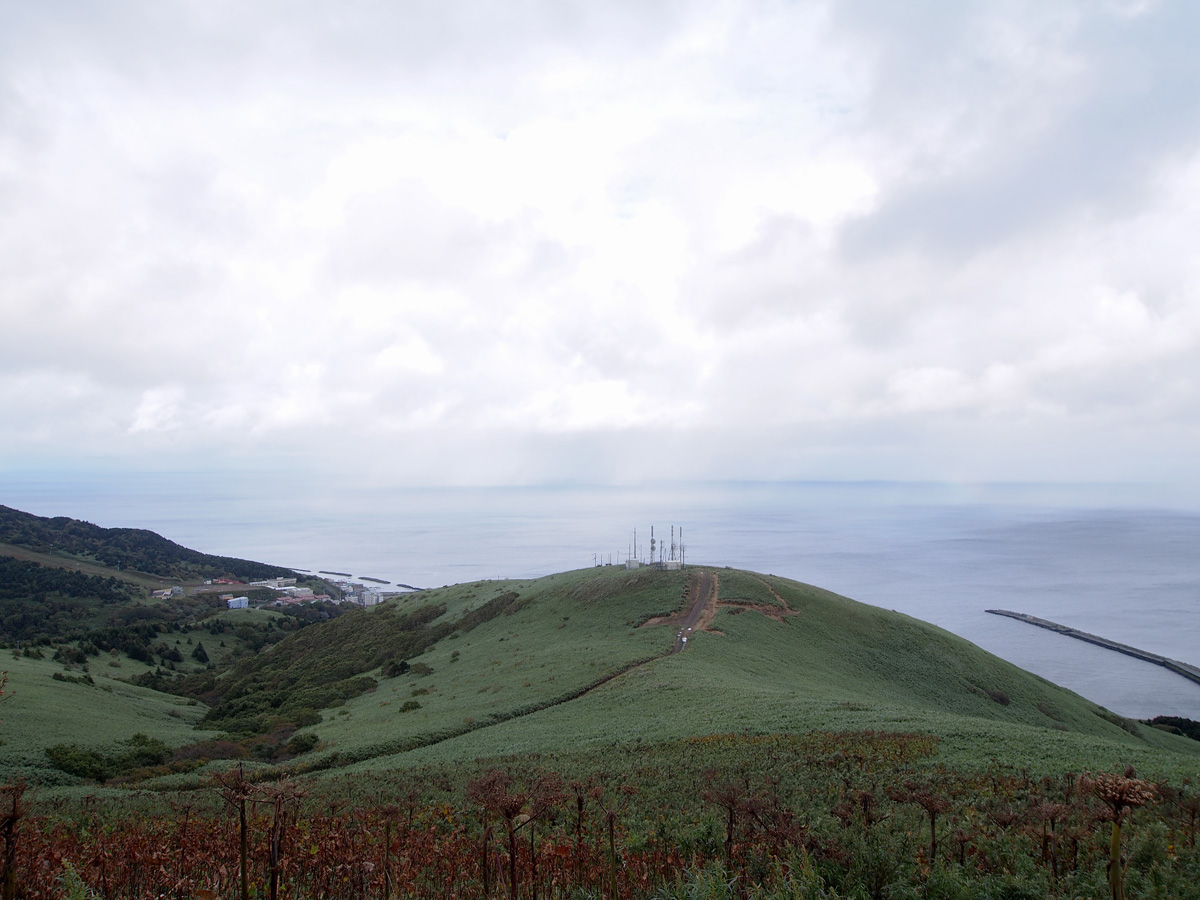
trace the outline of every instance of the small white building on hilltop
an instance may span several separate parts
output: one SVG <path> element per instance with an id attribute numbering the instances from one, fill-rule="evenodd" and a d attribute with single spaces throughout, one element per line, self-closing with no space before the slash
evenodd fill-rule
<path id="1" fill-rule="evenodd" d="M 231 610 L 234 609 L 247 609 L 249 606 L 249 598 L 246 596 L 241 596 L 228 599 L 227 602 L 227 608 Z"/>

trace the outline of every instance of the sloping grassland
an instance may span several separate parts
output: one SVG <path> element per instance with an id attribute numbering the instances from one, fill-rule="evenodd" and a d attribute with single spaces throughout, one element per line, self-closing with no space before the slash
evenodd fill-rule
<path id="1" fill-rule="evenodd" d="M 926 623 L 790 580 L 727 569 L 708 570 L 716 591 L 704 598 L 691 588 L 703 569 L 671 572 L 600 567 L 528 581 L 480 582 L 421 592 L 304 628 L 232 665 L 162 680 L 168 693 L 50 681 L 51 661 L 14 669 L 13 688 L 32 678 L 49 695 L 37 727 L 57 740 L 104 748 L 147 729 L 142 709 L 149 702 L 156 735 L 173 747 L 188 742 L 184 731 L 194 721 L 196 743 L 219 734 L 292 745 L 300 755 L 281 764 L 289 771 L 402 768 L 489 757 L 598 751 L 615 745 L 642 746 L 716 734 L 766 734 L 872 730 L 937 735 L 942 759 L 951 764 L 986 765 L 993 760 L 1043 771 L 1135 765 L 1148 771 L 1194 770 L 1200 743 L 1128 721 Z M 683 653 L 671 653 L 687 603 L 703 602 L 707 629 L 693 632 Z M 25 727 L 30 713 L 10 703 L 4 729 Z M 24 740 L 19 764 L 26 773 L 38 763 Z M 181 777 L 201 784 L 203 768 Z M 102 729 L 87 725 L 98 715 L 108 716 Z M 89 704 L 87 715 L 74 712 L 76 701 Z"/>
<path id="2" fill-rule="evenodd" d="M 1018 755 L 1033 764 L 1080 764 L 1081 753 L 1157 758 L 1164 752 L 1194 755 L 1200 746 L 1126 720 L 931 625 L 790 580 L 719 569 L 718 606 L 709 631 L 695 634 L 682 654 L 669 654 L 676 633 L 673 625 L 642 626 L 650 618 L 679 611 L 694 573 L 597 569 L 562 574 L 523 585 L 495 584 L 477 589 L 518 593 L 523 602 L 467 632 L 452 632 L 419 655 L 420 668 L 380 679 L 376 689 L 326 713 L 312 729 L 323 741 L 314 759 L 394 765 L 529 752 L 554 752 L 638 741 L 648 743 L 714 733 L 762 734 L 820 729 L 888 729 L 943 734 L 945 751 L 984 761 Z M 419 602 L 436 602 L 436 590 Z"/>

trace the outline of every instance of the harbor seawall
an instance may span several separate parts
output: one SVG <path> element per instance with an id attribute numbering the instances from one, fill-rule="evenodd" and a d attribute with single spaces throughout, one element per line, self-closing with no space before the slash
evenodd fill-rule
<path id="1" fill-rule="evenodd" d="M 1186 663 L 1140 649 L 1054 622 L 1023 613 L 997 609 L 988 609 L 987 613 L 1009 617 L 1033 625 L 1084 641 L 1149 662 L 1162 666 L 1196 683 L 1200 683 L 1200 668 Z"/>

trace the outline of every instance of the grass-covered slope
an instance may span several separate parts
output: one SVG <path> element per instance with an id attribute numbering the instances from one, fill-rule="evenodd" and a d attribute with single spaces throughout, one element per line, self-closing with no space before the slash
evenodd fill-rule
<path id="1" fill-rule="evenodd" d="M 480 582 L 421 592 L 302 629 L 228 667 L 161 681 L 179 697 L 152 692 L 129 694 L 114 682 L 112 692 L 75 683 L 49 685 L 50 661 L 36 690 L 55 690 L 40 721 L 16 703 L 3 710 L 4 732 L 31 727 L 40 735 L 0 749 L 0 761 L 32 766 L 37 749 L 58 741 L 111 744 L 147 730 L 134 698 L 156 698 L 161 710 L 181 710 L 208 730 L 281 741 L 297 736 L 314 749 L 288 764 L 302 769 L 399 767 L 528 754 L 591 753 L 613 745 L 648 745 L 707 735 L 879 730 L 936 735 L 947 762 L 984 765 L 995 759 L 1044 771 L 1134 765 L 1149 771 L 1195 766 L 1200 743 L 1134 724 L 931 625 L 790 580 L 734 570 L 631 571 L 604 566 L 523 582 Z M 80 702 L 106 721 L 93 729 L 71 704 Z M 173 745 L 186 743 L 177 717 L 163 726 Z M 14 669 L 10 686 L 18 691 L 35 670 Z M 687 649 L 675 653 L 676 635 L 692 623 Z"/>
<path id="2" fill-rule="evenodd" d="M 324 742 L 316 757 L 373 766 L 532 752 L 553 752 L 632 741 L 653 742 L 721 732 L 765 733 L 817 729 L 886 729 L 940 734 L 947 751 L 987 759 L 1006 755 L 1005 746 L 1020 745 L 1024 759 L 1075 760 L 1089 747 L 1121 757 L 1200 752 L 1200 746 L 1122 719 L 1081 698 L 926 623 L 788 580 L 729 570 L 717 570 L 718 598 L 708 630 L 695 632 L 685 652 L 669 655 L 679 624 L 644 624 L 655 616 L 681 610 L 696 570 L 669 572 L 593 568 L 524 583 L 481 584 L 428 592 L 419 602 L 442 602 L 462 610 L 482 601 L 488 592 L 516 592 L 523 602 L 467 632 L 453 631 L 419 656 L 422 666 L 395 677 L 380 677 L 377 689 L 325 713 L 323 722 L 312 728 Z"/>
<path id="3" fill-rule="evenodd" d="M 316 711 L 337 706 L 347 699 L 375 689 L 380 679 L 390 695 L 400 682 L 414 681 L 409 696 L 438 694 L 437 682 L 469 667 L 457 665 L 463 654 L 477 662 L 482 674 L 467 697 L 447 699 L 431 729 L 440 733 L 457 728 L 472 716 L 487 721 L 562 698 L 636 661 L 661 653 L 662 635 L 636 629 L 647 609 L 679 607 L 683 581 L 647 571 L 638 577 L 611 582 L 554 576 L 530 583 L 476 583 L 426 592 L 366 610 L 354 610 L 318 627 L 311 627 L 224 671 L 194 675 L 163 686 L 213 705 L 205 722 L 230 731 L 261 734 L 289 722 L 302 726 L 320 718 Z M 395 745 L 410 739 L 409 731 L 383 728 L 366 743 Z"/>
<path id="4" fill-rule="evenodd" d="M 60 665 L 49 660 L 4 655 L 0 660 L 0 669 L 8 671 L 7 695 L 0 709 L 0 781 L 24 778 L 35 784 L 73 783 L 74 779 L 51 767 L 45 749 L 62 744 L 79 744 L 110 753 L 138 733 L 175 749 L 213 736 L 194 729 L 204 709 L 185 700 L 123 682 L 98 670 L 89 678 L 78 672 L 65 673 Z"/>
<path id="5" fill-rule="evenodd" d="M 1105 897 L 1111 802 L 1094 786 L 1118 783 L 1158 798 L 1126 818 L 1126 896 L 1196 897 L 1195 788 L 1200 742 L 1126 721 L 933 626 L 786 579 L 698 567 L 684 572 L 589 569 L 526 582 L 480 582 L 421 593 L 304 628 L 231 664 L 187 675 L 155 674 L 164 687 L 197 695 L 193 701 L 113 681 L 129 664 L 118 654 L 89 657 L 90 672 L 20 655 L 11 661 L 13 696 L 0 707 L 0 781 L 27 776 L 40 809 L 22 821 L 21 844 L 31 859 L 99 860 L 85 869 L 38 868 L 38 889 L 47 897 L 69 876 L 134 897 L 224 888 L 240 863 L 213 777 L 224 769 L 226 795 L 278 802 L 285 889 L 298 896 L 458 891 L 475 897 L 504 891 L 477 861 L 502 862 L 504 832 L 541 855 L 537 866 L 507 857 L 522 897 L 553 884 L 628 896 L 727 897 L 731 882 L 758 896 Z M 204 620 L 206 641 L 247 615 L 279 628 L 265 610 L 237 610 Z M 267 853 L 250 856 L 252 884 L 265 896 Z M 144 867 L 143 859 L 172 859 L 187 847 L 188 883 L 175 865 Z M 268 815 L 249 823 L 253 845 L 266 846 Z M 1133 765 L 1145 783 L 1113 774 Z M 241 737 L 192 730 L 192 722 Z M 275 781 L 298 770 L 314 777 Z"/>

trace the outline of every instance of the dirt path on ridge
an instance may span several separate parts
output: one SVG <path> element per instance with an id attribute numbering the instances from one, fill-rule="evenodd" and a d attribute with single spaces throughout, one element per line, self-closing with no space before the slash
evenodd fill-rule
<path id="1" fill-rule="evenodd" d="M 689 606 L 679 622 L 680 626 L 671 653 L 678 653 L 686 648 L 688 640 L 695 631 L 705 630 L 715 617 L 719 587 L 719 578 L 716 573 L 704 571 L 692 578 L 689 587 Z"/>

